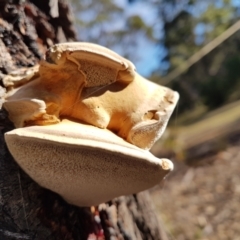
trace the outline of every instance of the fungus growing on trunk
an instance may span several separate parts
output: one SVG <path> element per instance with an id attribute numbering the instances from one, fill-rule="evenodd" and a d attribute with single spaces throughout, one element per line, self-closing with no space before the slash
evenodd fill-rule
<path id="1" fill-rule="evenodd" d="M 3 107 L 9 112 L 9 117 L 18 129 L 12 131 L 5 134 L 7 145 L 14 158 L 23 169 L 38 183 L 42 186 L 60 194 L 66 201 L 79 206 L 86 206 L 95 205 L 118 196 L 135 193 L 149 188 L 160 182 L 169 171 L 173 169 L 173 165 L 169 160 L 156 158 L 148 151 L 161 136 L 180 96 L 176 92 L 148 81 L 135 72 L 134 66 L 129 60 L 125 59 L 108 49 L 94 44 L 80 43 L 57 44 L 49 49 L 46 55 L 46 61 L 40 62 L 39 70 L 34 73 L 30 80 L 26 76 L 27 82 L 19 87 L 13 88 L 17 83 L 11 84 L 9 77 L 7 82 L 13 89 L 9 91 Z"/>

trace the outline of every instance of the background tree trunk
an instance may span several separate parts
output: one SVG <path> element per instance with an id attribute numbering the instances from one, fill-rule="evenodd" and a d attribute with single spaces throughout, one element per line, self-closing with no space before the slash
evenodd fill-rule
<path id="1" fill-rule="evenodd" d="M 20 239 L 43 240 L 55 239 L 59 240 L 64 239 L 150 239 L 158 240 L 159 239 L 166 240 L 167 236 L 161 228 L 156 215 L 150 198 L 148 192 L 143 192 L 136 195 L 118 198 L 96 207 L 88 208 L 80 208 L 68 204 L 58 195 L 39 186 L 28 177 L 19 167 L 15 162 L 8 151 L 4 141 L 4 133 L 13 129 L 12 123 L 8 121 L 7 114 L 4 110 L 0 110 L 0 126 L 1 130 L 0 141 L 0 240 Z M 27 67 L 34 66 L 42 57 L 47 48 L 53 44 L 53 43 L 76 40 L 76 35 L 72 25 L 71 17 L 68 5 L 64 0 L 33 0 L 29 1 L 19 0 L 0 1 L 0 78 L 6 74 L 21 67 Z M 5 95 L 3 86 L 0 90 L 0 96 Z"/>

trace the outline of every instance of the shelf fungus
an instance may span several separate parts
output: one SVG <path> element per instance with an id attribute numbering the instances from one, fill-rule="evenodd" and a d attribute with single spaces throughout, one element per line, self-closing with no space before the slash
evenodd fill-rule
<path id="1" fill-rule="evenodd" d="M 56 44 L 47 51 L 45 59 L 31 71 L 31 76 L 21 76 L 19 85 L 15 77 L 12 83 L 9 75 L 7 81 L 8 92 L 3 107 L 8 111 L 10 119 L 17 129 L 6 133 L 5 138 L 9 149 L 14 158 L 24 171 L 40 185 L 59 194 L 69 203 L 80 206 L 87 206 L 96 205 L 122 195 L 133 194 L 152 187 L 160 182 L 173 167 L 170 160 L 157 158 L 148 151 L 161 136 L 174 109 L 179 97 L 178 93 L 149 81 L 140 76 L 131 62 L 108 49 L 94 44 L 77 42 L 79 43 L 68 43 Z"/>

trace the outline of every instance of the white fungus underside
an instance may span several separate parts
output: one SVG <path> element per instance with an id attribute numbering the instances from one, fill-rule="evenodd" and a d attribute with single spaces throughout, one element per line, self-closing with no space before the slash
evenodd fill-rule
<path id="1" fill-rule="evenodd" d="M 8 147 L 14 158 L 18 163 L 36 182 L 42 186 L 60 194 L 67 202 L 80 206 L 86 206 L 97 205 L 119 196 L 136 193 L 152 187 L 160 182 L 169 171 L 173 169 L 173 165 L 169 160 L 156 158 L 152 154 L 133 145 L 125 141 L 110 131 L 101 129 L 88 125 L 76 123 L 65 120 L 58 124 L 47 126 L 36 126 L 16 129 L 5 134 L 5 137 Z"/>

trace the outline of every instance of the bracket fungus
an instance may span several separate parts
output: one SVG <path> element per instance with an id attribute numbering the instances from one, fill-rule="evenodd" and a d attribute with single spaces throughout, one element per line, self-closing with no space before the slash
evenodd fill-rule
<path id="1" fill-rule="evenodd" d="M 41 61 L 38 70 L 26 81 L 21 80 L 22 86 L 7 81 L 11 88 L 7 94 L 3 107 L 8 111 L 10 120 L 14 123 L 16 129 L 5 134 L 6 143 L 13 157 L 25 172 L 40 185 L 59 194 L 68 202 L 79 206 L 87 206 L 96 205 L 122 195 L 132 194 L 149 188 L 159 183 L 169 171 L 173 170 L 173 165 L 170 160 L 157 158 L 148 151 L 161 136 L 174 109 L 179 97 L 178 93 L 169 89 L 146 80 L 137 73 L 133 64 L 128 60 L 108 49 L 94 44 L 77 42 L 79 43 L 70 43 L 56 44 L 47 51 L 45 60 Z"/>

